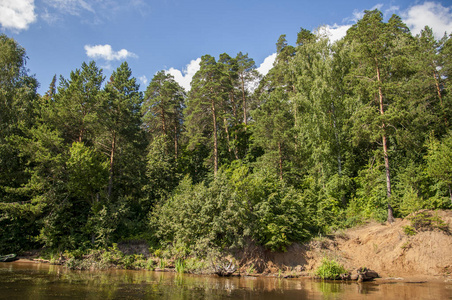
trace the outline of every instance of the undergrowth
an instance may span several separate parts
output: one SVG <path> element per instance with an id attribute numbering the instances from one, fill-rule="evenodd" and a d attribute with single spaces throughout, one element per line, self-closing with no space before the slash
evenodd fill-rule
<path id="1" fill-rule="evenodd" d="M 411 221 L 411 225 L 404 226 L 404 233 L 411 236 L 417 233 L 425 231 L 431 231 L 438 230 L 448 234 L 450 233 L 448 224 L 443 220 L 436 214 L 433 215 L 430 211 L 421 211 L 414 214 L 407 219 Z"/>
<path id="2" fill-rule="evenodd" d="M 347 270 L 340 264 L 334 260 L 329 260 L 325 258 L 322 261 L 322 263 L 316 271 L 314 274 L 322 279 L 336 280 L 339 279 L 341 274 L 347 273 Z"/>

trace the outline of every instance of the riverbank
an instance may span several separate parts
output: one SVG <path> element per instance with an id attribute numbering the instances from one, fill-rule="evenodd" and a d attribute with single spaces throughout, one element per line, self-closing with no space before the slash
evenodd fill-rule
<path id="1" fill-rule="evenodd" d="M 452 237 L 450 230 L 452 223 L 452 211 L 422 211 L 411 215 L 404 219 L 398 219 L 392 224 L 372 222 L 327 236 L 318 237 L 305 244 L 293 244 L 284 252 L 272 252 L 262 247 L 250 244 L 242 250 L 233 251 L 220 260 L 188 258 L 182 259 L 157 257 L 150 254 L 146 244 L 138 242 L 122 243 L 106 251 L 97 250 L 79 257 L 60 257 L 44 260 L 31 256 L 21 258 L 35 261 L 62 264 L 74 269 L 124 268 L 131 269 L 147 269 L 157 271 L 175 271 L 199 274 L 215 274 L 219 267 L 229 269 L 233 275 L 248 276 L 269 276 L 290 278 L 297 277 L 312 277 L 324 258 L 336 261 L 350 272 L 363 267 L 376 271 L 379 275 L 378 281 L 414 282 L 437 281 L 452 281 Z"/>

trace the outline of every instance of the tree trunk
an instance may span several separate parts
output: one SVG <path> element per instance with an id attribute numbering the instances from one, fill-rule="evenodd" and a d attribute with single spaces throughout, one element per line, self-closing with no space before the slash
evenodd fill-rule
<path id="1" fill-rule="evenodd" d="M 116 132 L 113 132 L 112 143 L 111 143 L 110 162 L 110 173 L 108 189 L 108 196 L 109 200 L 111 198 L 113 182 L 114 170 L 114 159 L 116 147 Z"/>
<path id="2" fill-rule="evenodd" d="M 244 121 L 245 127 L 245 132 L 247 129 L 247 114 L 246 103 L 246 99 L 244 83 L 244 78 L 242 74 L 241 78 L 242 88 L 242 96 L 243 114 Z"/>
<path id="3" fill-rule="evenodd" d="M 333 125 L 336 143 L 338 150 L 337 156 L 338 168 L 338 175 L 341 176 L 342 174 L 342 166 L 341 149 L 338 131 L 336 122 L 335 109 L 333 101 L 331 104 L 332 109 Z"/>
<path id="4" fill-rule="evenodd" d="M 226 117 L 223 118 L 225 130 L 226 134 L 226 136 L 228 144 L 228 151 L 230 154 L 234 153 L 235 159 L 239 159 L 238 158 L 237 152 L 234 146 L 234 148 L 231 148 L 230 136 L 228 128 L 228 123 Z"/>
<path id="5" fill-rule="evenodd" d="M 177 128 L 178 130 L 177 124 L 177 120 L 174 125 L 174 149 L 175 161 L 177 161 L 178 155 L 178 139 Z"/>
<path id="6" fill-rule="evenodd" d="M 212 98 L 211 101 L 212 115 L 213 121 L 213 125 L 214 133 L 213 131 L 214 137 L 214 151 L 213 155 L 214 161 L 214 176 L 216 176 L 218 171 L 218 147 L 217 132 L 217 128 L 216 113 L 214 101 Z"/>
<path id="7" fill-rule="evenodd" d="M 448 184 L 450 199 L 452 204 L 452 193 L 451 184 L 450 183 Z"/>
<path id="8" fill-rule="evenodd" d="M 283 172 L 282 159 L 282 155 L 281 142 L 278 142 L 279 159 L 279 176 L 282 181 L 283 179 Z"/>
<path id="9" fill-rule="evenodd" d="M 166 127 L 166 123 L 164 111 L 163 106 L 161 108 L 161 117 L 162 125 L 162 129 L 165 135 L 167 135 Z"/>
<path id="10" fill-rule="evenodd" d="M 435 70 L 436 69 L 434 69 L 433 73 L 435 81 L 436 88 L 439 100 L 440 100 L 440 105 L 443 110 L 444 106 L 443 108 L 442 94 L 441 91 L 439 84 L 439 76 Z M 448 120 L 445 116 L 444 118 L 444 121 L 446 126 L 448 126 Z M 434 63 L 433 66 L 435 68 Z"/>
<path id="11" fill-rule="evenodd" d="M 440 99 L 440 103 L 442 109 L 443 107 L 442 96 L 438 80 L 438 77 L 436 71 L 433 71 L 433 73 L 435 81 L 438 97 Z"/>
<path id="12" fill-rule="evenodd" d="M 383 121 L 382 126 L 383 132 L 382 141 L 383 145 L 384 157 L 386 176 L 387 191 L 388 207 L 388 223 L 394 223 L 393 210 L 390 203 L 391 195 L 391 183 L 390 174 L 389 159 L 388 154 L 387 139 L 385 131 L 386 124 Z M 381 85 L 380 68 L 379 70 L 378 62 L 376 59 L 376 63 L 377 79 L 379 84 L 378 87 L 380 114 L 384 116 L 383 95 Z"/>
<path id="13" fill-rule="evenodd" d="M 80 129 L 79 134 L 78 142 L 82 142 L 82 141 L 84 134 L 84 129 Z"/>

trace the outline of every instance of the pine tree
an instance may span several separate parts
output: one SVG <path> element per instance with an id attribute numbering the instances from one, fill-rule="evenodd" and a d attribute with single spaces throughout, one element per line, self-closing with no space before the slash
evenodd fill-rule
<path id="1" fill-rule="evenodd" d="M 185 123 L 187 131 L 187 136 L 189 140 L 189 147 L 193 149 L 197 147 L 201 144 L 211 142 L 213 166 L 214 175 L 217 174 L 219 166 L 219 139 L 220 127 L 219 120 L 221 120 L 221 108 L 223 100 L 221 92 L 221 86 L 220 81 L 221 73 L 213 56 L 205 55 L 201 58 L 200 69 L 194 76 L 191 85 L 191 90 L 189 94 L 185 111 Z"/>
<path id="2" fill-rule="evenodd" d="M 102 74 L 102 70 L 97 67 L 93 60 L 88 64 L 83 62 L 81 68 L 71 72 L 69 79 L 60 78 L 60 83 L 57 94 L 53 95 L 56 103 L 49 108 L 53 111 L 47 116 L 54 125 L 62 128 L 64 137 L 69 145 L 76 141 L 91 144 L 97 129 L 100 106 L 100 100 L 102 85 L 104 78 Z"/>
<path id="3" fill-rule="evenodd" d="M 407 26 L 401 22 L 400 17 L 393 15 L 387 23 L 383 23 L 383 15 L 379 10 L 365 11 L 364 17 L 348 30 L 346 38 L 351 41 L 356 61 L 352 76 L 357 83 L 355 88 L 358 93 L 367 99 L 358 114 L 365 119 L 366 125 L 356 124 L 354 125 L 368 128 L 371 139 L 378 137 L 382 139 L 382 146 L 385 169 L 386 185 L 386 193 L 388 204 L 388 222 L 393 223 L 393 209 L 391 205 L 391 177 L 389 155 L 389 137 L 391 130 L 395 126 L 390 120 L 396 117 L 397 110 L 392 110 L 396 102 L 397 97 L 395 81 L 405 75 L 405 65 L 403 59 L 403 49 L 410 35 Z M 374 104 L 379 116 L 374 113 Z M 362 128 L 359 134 L 363 135 Z"/>
<path id="4" fill-rule="evenodd" d="M 153 137 L 164 136 L 170 141 L 173 146 L 171 152 L 177 161 L 179 149 L 179 142 L 182 130 L 184 101 L 186 96 L 182 87 L 175 81 L 173 76 L 160 70 L 153 78 L 146 90 L 143 104 L 141 108 L 144 127 Z"/>
<path id="5" fill-rule="evenodd" d="M 140 108 L 142 101 L 142 95 L 136 82 L 136 78 L 132 77 L 132 72 L 127 63 L 125 62 L 112 73 L 110 80 L 105 88 L 102 99 L 102 110 L 103 122 L 101 132 L 98 136 L 96 143 L 109 158 L 109 177 L 108 190 L 107 194 L 109 198 L 113 197 L 113 189 L 116 177 L 118 177 L 118 187 L 122 177 L 132 179 L 134 175 L 131 174 L 140 170 L 141 168 L 133 169 L 140 161 L 139 157 L 143 155 L 139 150 L 140 148 L 142 133 L 140 129 Z M 126 170 L 131 173 L 126 175 Z M 127 184 L 123 180 L 122 184 Z"/>

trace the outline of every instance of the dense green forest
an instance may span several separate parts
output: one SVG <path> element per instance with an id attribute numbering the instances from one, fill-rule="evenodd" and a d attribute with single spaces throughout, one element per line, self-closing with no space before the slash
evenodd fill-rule
<path id="1" fill-rule="evenodd" d="M 39 248 L 57 251 L 106 247 L 119 241 L 146 240 L 153 249 L 176 249 L 203 256 L 211 249 L 222 251 L 243 247 L 251 241 L 273 251 L 282 251 L 293 242 L 302 242 L 316 235 L 355 225 L 369 219 L 392 222 L 394 217 L 402 217 L 422 208 L 452 208 L 452 81 L 452 34 L 437 41 L 429 27 L 414 37 L 399 16 L 394 15 L 386 22 L 380 10 L 366 11 L 363 18 L 350 28 L 342 40 L 331 44 L 326 36 L 303 29 L 298 32 L 296 45 L 289 45 L 283 34 L 276 43 L 277 57 L 272 69 L 261 79 L 252 58 L 240 52 L 234 57 L 225 53 L 216 58 L 205 54 L 187 92 L 165 71 L 157 72 L 143 94 L 126 61 L 107 80 L 95 62 L 83 63 L 67 77 L 55 76 L 44 96 L 37 93 L 38 81 L 27 71 L 25 50 L 13 39 L 0 34 L 0 254 Z"/>

